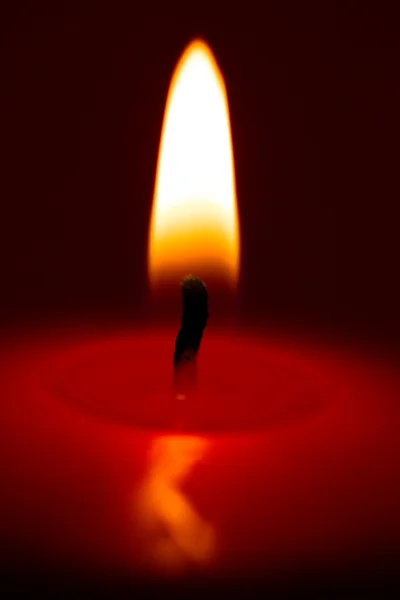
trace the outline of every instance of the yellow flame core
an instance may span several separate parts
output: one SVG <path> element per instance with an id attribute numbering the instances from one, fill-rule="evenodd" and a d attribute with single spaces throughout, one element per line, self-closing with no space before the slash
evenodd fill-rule
<path id="1" fill-rule="evenodd" d="M 195 40 L 185 50 L 174 72 L 168 95 L 160 145 L 149 240 L 149 277 L 153 285 L 165 280 L 175 281 L 190 272 L 204 278 L 216 274 L 234 284 L 237 282 L 239 265 L 239 234 L 233 154 L 228 103 L 224 80 L 210 49 L 203 41 Z"/>

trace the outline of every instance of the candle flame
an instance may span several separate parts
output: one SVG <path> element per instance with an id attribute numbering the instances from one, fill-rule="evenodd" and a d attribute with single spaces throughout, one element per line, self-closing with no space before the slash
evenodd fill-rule
<path id="1" fill-rule="evenodd" d="M 177 281 L 190 271 L 205 279 L 215 275 L 233 285 L 237 284 L 239 265 L 239 232 L 232 142 L 227 94 L 222 74 L 210 49 L 203 41 L 195 40 L 186 48 L 175 69 L 169 89 L 161 137 L 149 237 L 149 279 L 153 285 L 167 281 Z"/>

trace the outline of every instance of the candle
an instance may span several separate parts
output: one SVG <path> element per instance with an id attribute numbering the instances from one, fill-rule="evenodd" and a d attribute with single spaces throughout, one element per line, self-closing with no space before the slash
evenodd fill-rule
<path id="1" fill-rule="evenodd" d="M 187 581 L 215 581 L 228 576 L 231 581 L 262 577 L 267 583 L 317 578 L 321 572 L 333 583 L 354 568 L 381 570 L 391 566 L 400 535 L 398 516 L 400 490 L 393 476 L 400 450 L 397 401 L 400 384 L 394 369 L 373 357 L 325 344 L 271 336 L 268 332 L 219 328 L 213 312 L 199 353 L 196 392 L 185 405 L 185 433 L 174 430 L 171 415 L 174 397 L 172 359 L 176 328 L 151 327 L 105 331 L 74 328 L 11 338 L 1 353 L 3 413 L 1 437 L 7 459 L 1 462 L 2 504 L 1 525 L 11 565 L 41 571 L 94 576 L 97 581 Z M 239 234 L 228 104 L 222 76 L 208 47 L 198 40 L 186 50 L 173 77 L 163 130 L 150 230 L 149 277 L 154 294 L 165 302 L 165 288 L 178 289 L 181 276 L 193 271 L 208 281 L 222 280 L 233 298 L 239 271 Z"/>
<path id="2" fill-rule="evenodd" d="M 333 346 L 245 331 L 206 331 L 198 359 L 198 394 L 184 435 L 170 428 L 171 353 L 175 330 L 137 328 L 96 332 L 72 328 L 13 339 L 12 351 L 3 349 L 1 357 L 2 443 L 7 459 L 1 462 L 2 500 L 1 523 L 9 560 L 14 559 L 18 578 L 22 568 L 40 568 L 54 573 L 68 571 L 72 582 L 80 573 L 110 582 L 126 581 L 134 585 L 138 577 L 184 581 L 186 577 L 260 577 L 267 581 L 312 582 L 324 573 L 335 586 L 349 569 L 356 569 L 367 582 L 381 569 L 392 567 L 399 534 L 398 515 L 400 492 L 395 475 L 400 448 L 398 433 L 399 375 L 379 359 Z"/>

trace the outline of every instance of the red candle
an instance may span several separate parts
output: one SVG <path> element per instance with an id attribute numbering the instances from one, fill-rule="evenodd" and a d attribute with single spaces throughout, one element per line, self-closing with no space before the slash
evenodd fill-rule
<path id="1" fill-rule="evenodd" d="M 192 407 L 191 423 L 184 435 L 173 432 L 168 424 L 171 378 L 171 353 L 175 331 L 141 330 L 105 332 L 65 331 L 35 337 L 14 339 L 13 350 L 1 353 L 3 412 L 1 438 L 7 460 L 1 461 L 2 502 L 1 525 L 11 556 L 24 556 L 86 572 L 134 575 L 146 573 L 176 575 L 200 572 L 204 575 L 259 573 L 268 575 L 300 569 L 317 573 L 323 567 L 363 564 L 378 568 L 380 559 L 388 560 L 400 537 L 398 511 L 400 492 L 395 475 L 399 457 L 398 418 L 399 377 L 388 365 L 342 348 L 240 332 L 235 333 L 209 330 L 205 336 L 199 356 L 198 404 Z"/>

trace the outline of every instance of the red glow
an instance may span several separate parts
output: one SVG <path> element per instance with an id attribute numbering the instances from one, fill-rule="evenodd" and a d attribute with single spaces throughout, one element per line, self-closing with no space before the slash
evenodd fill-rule
<path id="1" fill-rule="evenodd" d="M 199 362 L 209 397 L 209 406 L 197 406 L 193 419 L 199 426 L 198 438 L 208 447 L 202 459 L 193 464 L 176 487 L 202 521 L 213 528 L 217 552 L 205 567 L 211 571 L 288 568 L 293 564 L 317 567 L 318 563 L 336 563 L 391 548 L 400 538 L 398 511 L 400 492 L 396 477 L 400 449 L 398 396 L 399 378 L 377 363 L 315 345 L 223 336 L 206 335 Z M 163 401 L 168 404 L 167 396 L 158 392 L 170 377 L 173 333 L 135 333 L 109 337 L 63 336 L 14 344 L 14 351 L 1 356 L 3 415 L 0 432 L 4 451 L 0 467 L 1 499 L 0 524 L 12 550 L 80 565 L 130 571 L 143 567 L 144 533 L 138 529 L 136 506 L 139 491 L 150 476 L 149 454 L 166 432 L 156 433 Z M 225 394 L 217 376 L 224 378 Z M 159 373 L 161 383 L 155 382 L 154 373 Z M 229 373 L 234 385 L 229 389 Z"/>

